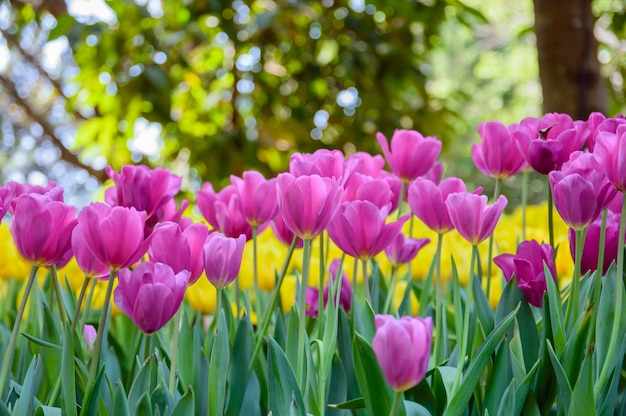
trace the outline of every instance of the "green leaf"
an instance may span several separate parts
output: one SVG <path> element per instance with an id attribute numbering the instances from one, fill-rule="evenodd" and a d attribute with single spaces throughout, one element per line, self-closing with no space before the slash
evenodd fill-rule
<path id="1" fill-rule="evenodd" d="M 18 415 L 28 415 L 33 414 L 34 410 L 35 393 L 37 389 L 36 385 L 39 371 L 40 368 L 39 357 L 35 356 L 31 361 L 27 371 L 19 398 L 12 413 Z"/>
<path id="2" fill-rule="evenodd" d="M 291 309 L 288 319 L 287 333 L 286 346 L 286 356 L 294 372 L 298 365 L 297 360 L 298 337 L 299 325 L 299 313 L 295 305 Z M 306 333 L 305 336 L 306 339 Z"/>
<path id="3" fill-rule="evenodd" d="M 272 414 L 281 415 L 289 414 L 292 410 L 292 403 L 297 407 L 299 415 L 305 415 L 305 408 L 302 395 L 297 383 L 293 370 L 280 346 L 272 339 L 272 338 L 268 338 L 268 396 L 269 410 Z"/>
<path id="4" fill-rule="evenodd" d="M 626 412 L 622 411 L 621 413 L 618 412 L 616 407 L 619 403 L 618 396 L 619 386 L 621 378 L 621 371 L 618 370 L 622 368 L 625 357 L 622 353 L 620 360 L 619 358 L 614 368 L 617 369 L 614 372 L 610 383 L 608 389 L 604 390 L 598 402 L 600 402 L 598 414 L 603 415 L 601 416 L 608 415 L 620 414 L 624 415 Z M 626 351 L 626 333 L 624 333 L 620 351 Z M 623 400 L 624 405 L 626 408 L 626 400 Z"/>
<path id="5" fill-rule="evenodd" d="M 77 416 L 76 397 L 76 391 L 74 359 L 74 340 L 70 329 L 70 325 L 66 324 L 64 327 L 64 335 L 62 356 L 61 375 L 62 393 L 64 414 L 70 416 Z"/>
<path id="6" fill-rule="evenodd" d="M 410 401 L 404 400 L 404 406 L 406 410 L 406 416 L 431 416 L 431 414 L 427 408 L 418 403 Z"/>
<path id="7" fill-rule="evenodd" d="M 337 404 L 330 404 L 327 406 L 331 408 L 351 410 L 361 409 L 365 408 L 365 401 L 363 397 L 359 397 L 354 399 Z"/>
<path id="8" fill-rule="evenodd" d="M 150 396 L 148 390 L 141 395 L 137 404 L 136 413 L 133 414 L 145 416 L 153 416 L 153 407 L 150 400 Z"/>
<path id="9" fill-rule="evenodd" d="M 247 374 L 254 344 L 254 333 L 247 314 L 239 322 L 236 332 L 232 353 L 232 357 L 228 380 L 229 390 L 229 398 L 228 407 L 226 413 L 227 416 L 235 416 L 239 415 L 248 380 Z M 264 340 L 259 340 L 259 342 L 264 342 Z"/>
<path id="10" fill-rule="evenodd" d="M 479 319 L 484 330 L 488 333 L 492 331 L 494 326 L 494 313 L 483 289 L 480 282 L 480 279 L 473 279 L 473 291 L 475 303 L 478 319 Z"/>
<path id="11" fill-rule="evenodd" d="M 616 281 L 617 273 L 615 267 L 611 267 L 605 276 L 601 280 L 602 287 L 599 305 L 595 305 L 598 309 L 597 320 L 595 324 L 596 328 L 594 355 L 597 363 L 601 364 L 597 366 L 597 372 L 596 377 L 598 377 L 603 364 L 607 359 L 607 355 L 611 338 L 611 334 L 612 328 L 616 314 L 615 296 L 617 288 Z"/>
<path id="12" fill-rule="evenodd" d="M 82 404 L 80 415 L 83 416 L 88 416 L 92 415 L 97 414 L 96 408 L 97 410 L 100 389 L 104 374 L 104 369 L 103 365 L 98 372 L 95 380 L 93 385 L 91 389 L 87 391 Z"/>
<path id="13" fill-rule="evenodd" d="M 562 316 L 563 314 L 559 291 L 546 264 L 544 262 L 544 272 L 546 277 L 548 297 L 548 303 L 552 327 L 552 331 L 554 338 L 554 348 L 556 353 L 560 355 L 565 345 L 565 336 L 564 325 Z"/>
<path id="14" fill-rule="evenodd" d="M 389 413 L 392 405 L 394 395 L 393 391 L 386 381 L 379 366 L 377 359 L 369 343 L 360 335 L 356 333 L 353 340 L 353 352 L 355 369 L 359 385 L 363 394 L 367 411 L 371 415 L 385 415 Z"/>
<path id="15" fill-rule="evenodd" d="M 130 412 L 126 395 L 122 382 L 118 381 L 115 386 L 113 402 L 113 414 L 117 416 L 130 416 Z"/>
<path id="16" fill-rule="evenodd" d="M 54 40 L 68 33 L 73 26 L 76 22 L 73 17 L 69 14 L 64 14 L 57 18 L 56 25 L 49 33 L 48 37 L 48 41 Z"/>
<path id="17" fill-rule="evenodd" d="M 141 367 L 130 389 L 128 399 L 128 404 L 131 414 L 137 414 L 140 402 L 145 393 L 149 393 L 150 389 L 151 367 L 155 357 L 151 354 L 146 360 Z M 146 342 L 150 342 L 147 339 Z"/>
<path id="18" fill-rule="evenodd" d="M 193 388 L 188 388 L 186 392 L 176 404 L 172 412 L 171 416 L 186 416 L 195 414 L 195 406 Z"/>
<path id="19" fill-rule="evenodd" d="M 516 391 L 515 398 L 515 409 L 514 414 L 521 414 L 524 404 L 531 389 L 531 385 L 533 382 L 540 365 L 540 360 L 537 360 L 526 376 L 518 386 Z"/>
<path id="20" fill-rule="evenodd" d="M 497 415 L 514 415 L 515 410 L 517 383 L 515 378 L 513 378 L 505 390 L 498 408 Z"/>
<path id="21" fill-rule="evenodd" d="M 589 356 L 585 356 L 580 373 L 576 384 L 572 393 L 571 402 L 568 415 L 573 416 L 595 416 L 596 412 L 593 387 L 592 362 L 592 358 Z"/>
<path id="22" fill-rule="evenodd" d="M 209 414 L 219 416 L 224 414 L 226 394 L 226 385 L 228 377 L 228 371 L 230 360 L 229 335 L 225 316 L 223 311 L 220 311 L 217 327 L 217 333 L 214 338 L 209 365 L 209 385 L 208 389 L 209 397 Z"/>
<path id="23" fill-rule="evenodd" d="M 490 361 L 491 356 L 515 317 L 518 308 L 507 315 L 507 317 L 497 324 L 493 332 L 490 333 L 476 356 L 471 361 L 468 368 L 465 373 L 460 387 L 450 400 L 445 413 L 448 416 L 456 416 L 461 415 L 466 408 L 471 397 L 485 368 Z"/>
<path id="24" fill-rule="evenodd" d="M 26 339 L 35 344 L 47 348 L 59 350 L 63 347 L 60 345 L 54 344 L 33 336 L 25 332 L 22 332 L 21 335 L 23 335 Z"/>
<path id="25" fill-rule="evenodd" d="M 547 346 L 551 362 L 555 372 L 557 380 L 557 387 L 559 400 L 557 402 L 560 412 L 567 414 L 569 409 L 569 405 L 571 401 L 572 391 L 568 378 L 549 340 L 547 342 Z"/>
<path id="26" fill-rule="evenodd" d="M 501 400 L 508 385 L 507 384 L 512 377 L 511 367 L 509 362 L 510 356 L 510 348 L 499 348 L 496 354 L 492 370 L 486 386 L 484 408 L 488 411 L 490 415 L 496 415 Z"/>

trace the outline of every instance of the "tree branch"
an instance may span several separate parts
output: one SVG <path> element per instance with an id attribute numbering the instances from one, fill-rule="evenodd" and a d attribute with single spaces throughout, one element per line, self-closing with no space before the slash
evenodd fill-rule
<path id="1" fill-rule="evenodd" d="M 26 100 L 19 96 L 13 82 L 5 76 L 0 74 L 0 82 L 5 88 L 11 97 L 26 113 L 33 121 L 38 123 L 42 128 L 44 132 L 50 139 L 53 145 L 59 149 L 61 153 L 61 160 L 86 171 L 101 182 L 103 182 L 108 178 L 105 171 L 101 169 L 99 170 L 85 164 L 79 160 L 78 156 L 64 146 L 61 139 L 54 132 L 55 128 L 51 123 L 47 121 L 45 117 L 34 110 Z"/>

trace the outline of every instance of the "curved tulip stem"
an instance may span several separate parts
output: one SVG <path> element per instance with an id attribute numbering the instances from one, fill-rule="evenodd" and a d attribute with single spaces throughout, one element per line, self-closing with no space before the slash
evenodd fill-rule
<path id="1" fill-rule="evenodd" d="M 81 287 L 74 312 L 71 325 L 71 333 L 74 334 L 75 332 L 78 321 L 80 312 L 86 291 L 89 284 L 89 277 L 85 276 L 83 283 Z"/>
<path id="2" fill-rule="evenodd" d="M 90 369 L 88 379 L 86 386 L 86 391 L 90 391 L 93 387 L 98 371 L 101 352 L 104 335 L 108 314 L 113 287 L 116 274 L 115 270 L 111 270 L 108 282 L 103 305 L 101 312 L 95 345 L 94 348 L 94 354 L 91 361 Z"/>
<path id="3" fill-rule="evenodd" d="M 301 388 L 304 392 L 306 384 L 306 374 L 304 370 L 305 331 L 306 319 L 306 288 L 308 287 L 311 247 L 311 239 L 304 239 L 302 279 L 300 287 L 300 291 L 298 300 L 299 304 L 299 325 L 298 332 L 297 355 L 297 378 Z"/>
<path id="4" fill-rule="evenodd" d="M 176 390 L 176 379 L 177 361 L 179 338 L 180 327 L 182 318 L 182 304 L 177 311 L 174 317 L 173 322 L 173 336 L 170 370 L 169 385 L 169 389 L 170 393 L 173 398 Z"/>
<path id="5" fill-rule="evenodd" d="M 382 314 L 386 314 L 390 313 L 390 308 L 391 302 L 392 296 L 393 298 L 395 284 L 397 276 L 397 266 L 394 264 L 392 267 L 390 283 L 388 289 L 386 297 L 384 306 L 382 310 Z"/>
<path id="6" fill-rule="evenodd" d="M 38 266 L 32 265 L 30 273 L 26 285 L 24 293 L 22 297 L 13 328 L 8 348 L 4 357 L 2 367 L 0 374 L 0 398 L 2 398 L 5 386 L 12 364 L 18 336 L 19 330 L 26 306 L 27 301 L 37 275 Z"/>
<path id="7" fill-rule="evenodd" d="M 389 414 L 389 416 L 396 416 L 398 413 L 403 393 L 401 392 L 397 392 L 396 390 L 394 397 L 391 410 Z"/>
<path id="8" fill-rule="evenodd" d="M 488 299 L 490 295 L 491 281 L 492 262 L 493 254 L 493 248 L 494 236 L 495 232 L 492 232 L 489 238 L 488 253 L 488 257 L 486 278 L 487 282 L 486 283 L 486 295 Z M 495 203 L 500 193 L 500 186 L 501 180 L 498 178 L 496 178 L 495 185 L 493 200 Z"/>
<path id="9" fill-rule="evenodd" d="M 368 272 L 367 259 L 363 260 L 362 260 L 363 282 L 364 289 L 366 300 L 370 303 L 368 304 L 372 305 L 372 301 L 369 288 Z"/>

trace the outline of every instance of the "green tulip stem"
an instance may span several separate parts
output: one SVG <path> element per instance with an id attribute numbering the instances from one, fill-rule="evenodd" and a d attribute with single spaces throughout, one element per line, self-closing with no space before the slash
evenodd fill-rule
<path id="1" fill-rule="evenodd" d="M 567 321 L 568 325 L 574 325 L 579 315 L 579 293 L 581 270 L 581 261 L 586 229 L 581 230 L 575 230 L 575 254 L 574 275 L 572 279 L 568 305 L 567 312 Z"/>
<path id="2" fill-rule="evenodd" d="M 455 379 L 454 380 L 452 388 L 452 395 L 455 394 L 460 386 L 467 349 L 469 342 L 469 331 L 471 307 L 473 299 L 473 280 L 475 263 L 478 253 L 477 244 L 473 244 L 467 288 L 467 301 L 464 310 L 464 317 L 462 337 L 458 341 L 458 360 Z"/>
<path id="3" fill-rule="evenodd" d="M 261 350 L 263 344 L 263 340 L 270 324 L 272 314 L 280 297 L 280 291 L 290 263 L 298 241 L 298 237 L 295 236 L 290 246 L 286 257 L 281 269 L 280 275 L 278 277 L 278 281 L 271 296 L 269 307 L 265 310 L 260 329 L 257 333 L 257 338 L 254 350 L 249 364 L 248 373 L 250 373 L 254 366 L 256 358 Z"/>
<path id="4" fill-rule="evenodd" d="M 324 252 L 323 245 L 324 247 L 323 240 L 324 232 L 319 236 L 320 249 L 319 256 L 320 266 L 319 270 L 318 293 L 318 333 L 321 340 L 323 333 L 323 327 L 324 322 L 323 318 L 324 312 L 324 275 L 323 256 Z"/>
<path id="5" fill-rule="evenodd" d="M 622 303 L 623 303 L 623 288 L 624 258 L 624 240 L 626 232 L 626 194 L 623 194 L 622 209 L 618 236 L 617 267 L 614 317 L 609 346 L 602 367 L 600 374 L 594 386 L 594 394 L 597 401 L 613 369 L 611 364 L 615 362 L 614 357 L 624 334 L 619 332 L 624 314 Z"/>
<path id="6" fill-rule="evenodd" d="M 350 320 L 352 325 L 354 325 L 354 309 L 355 311 L 354 305 L 356 304 L 357 300 L 357 281 L 358 263 L 358 259 L 354 258 L 353 270 L 352 279 L 352 294 L 351 301 L 352 303 L 350 311 Z"/>
<path id="7" fill-rule="evenodd" d="M 554 229 L 553 208 L 554 204 L 552 190 L 550 185 L 548 182 L 548 221 L 549 241 L 550 245 L 553 249 L 555 248 L 554 241 Z M 556 254 L 556 249 L 555 252 Z"/>
<path id="8" fill-rule="evenodd" d="M 436 331 L 434 345 L 434 364 L 437 365 L 443 360 L 446 354 L 446 341 L 443 339 L 444 335 L 444 322 L 445 306 L 444 299 L 442 295 L 441 268 L 442 247 L 443 241 L 443 233 L 438 233 L 436 260 L 436 276 L 435 299 L 435 321 Z"/>
<path id="9" fill-rule="evenodd" d="M 253 273 L 255 296 L 255 306 L 257 317 L 262 316 L 262 296 L 261 291 L 259 286 L 258 269 L 258 226 L 252 226 L 253 252 Z M 218 317 L 219 315 L 219 309 L 218 311 Z"/>
<path id="10" fill-rule="evenodd" d="M 89 284 L 89 279 L 86 275 L 85 277 L 79 293 L 71 324 L 71 333 L 74 335 L 79 318 L 80 312 L 86 291 Z"/>
<path id="11" fill-rule="evenodd" d="M 400 219 L 402 209 L 402 205 L 404 200 L 404 195 L 407 188 L 407 184 L 405 180 L 402 180 L 401 190 L 398 202 L 397 213 L 396 221 Z"/>
<path id="12" fill-rule="evenodd" d="M 169 384 L 169 388 L 170 394 L 174 397 L 176 389 L 176 380 L 177 360 L 179 340 L 179 336 L 180 328 L 182 317 L 182 304 L 178 309 L 174 317 L 173 322 L 173 334 L 171 360 L 170 369 Z"/>
<path id="13" fill-rule="evenodd" d="M 84 328 L 85 323 L 88 316 L 91 310 L 93 295 L 95 291 L 95 288 L 99 280 L 95 278 L 90 278 L 91 282 L 91 286 L 90 286 L 86 301 L 85 302 L 85 309 L 82 314 L 80 320 L 78 328 Z"/>
<path id="14" fill-rule="evenodd" d="M 396 391 L 394 397 L 391 410 L 389 414 L 389 416 L 396 416 L 398 413 L 400 407 L 400 403 L 402 398 L 403 393 L 401 392 Z"/>
<path id="15" fill-rule="evenodd" d="M 522 236 L 521 240 L 524 241 L 526 240 L 526 216 L 528 195 L 529 181 L 529 169 L 524 169 L 522 173 L 522 180 L 523 178 L 522 187 L 521 201 L 522 213 Z"/>
<path id="16" fill-rule="evenodd" d="M 151 353 L 151 349 L 152 339 L 153 339 L 152 334 L 148 334 L 144 333 L 143 335 L 144 339 L 144 352 L 143 359 L 144 357 L 144 362 L 150 357 Z"/>
<path id="17" fill-rule="evenodd" d="M 38 266 L 33 265 L 30 272 L 17 314 L 10 340 L 9 345 L 4 357 L 2 367 L 0 374 L 0 398 L 2 397 L 7 379 L 11 368 L 18 337 L 19 330 L 26 306 L 27 301 L 37 275 Z"/>
<path id="18" fill-rule="evenodd" d="M 367 262 L 369 261 L 366 259 L 362 259 L 363 284 L 366 299 L 372 306 L 372 301 L 369 288 L 368 269 Z"/>
<path id="19" fill-rule="evenodd" d="M 394 264 L 392 267 L 390 283 L 388 289 L 382 313 L 387 314 L 391 313 L 390 312 L 390 308 L 391 302 L 393 296 L 395 284 L 397 276 L 397 265 Z"/>
<path id="20" fill-rule="evenodd" d="M 56 266 L 52 265 L 50 268 L 51 277 L 55 295 L 57 299 L 59 311 L 61 322 L 65 323 L 66 319 L 66 313 L 63 300 L 61 294 L 60 284 L 57 273 Z"/>
<path id="21" fill-rule="evenodd" d="M 490 295 L 491 281 L 492 262 L 493 254 L 493 247 L 494 237 L 495 231 L 491 233 L 489 238 L 488 253 L 488 257 L 486 278 L 487 282 L 486 283 L 486 295 L 488 299 Z M 500 194 L 500 185 L 501 181 L 500 178 L 496 178 L 493 198 L 492 202 L 495 202 Z"/>
<path id="22" fill-rule="evenodd" d="M 101 352 L 105 329 L 109 310 L 110 302 L 113 290 L 114 282 L 116 275 L 116 271 L 112 269 L 110 273 L 100 318 L 94 350 L 94 354 L 91 361 L 86 391 L 91 391 L 97 375 L 98 371 Z"/>
<path id="23" fill-rule="evenodd" d="M 306 374 L 304 370 L 305 333 L 306 317 L 306 289 L 308 286 L 310 263 L 311 249 L 311 238 L 304 239 L 303 256 L 303 264 L 301 284 L 299 289 L 300 291 L 298 299 L 299 313 L 298 344 L 297 342 L 297 378 L 302 391 L 306 390 Z"/>
<path id="24" fill-rule="evenodd" d="M 606 229 L 608 213 L 608 209 L 603 210 L 599 243 L 598 260 L 597 267 L 594 278 L 593 287 L 592 314 L 591 322 L 595 323 L 597 320 L 598 311 L 600 303 L 602 280 L 603 275 L 602 271 L 604 266 L 604 257 L 605 247 Z M 593 323 L 588 334 L 587 345 L 591 348 L 592 343 L 594 343 L 596 326 Z"/>
<path id="25" fill-rule="evenodd" d="M 214 331 L 214 335 L 217 335 L 218 329 L 218 321 L 222 308 L 222 297 L 223 287 L 220 287 L 216 288 L 216 307 L 212 323 L 211 322 L 211 327 Z"/>

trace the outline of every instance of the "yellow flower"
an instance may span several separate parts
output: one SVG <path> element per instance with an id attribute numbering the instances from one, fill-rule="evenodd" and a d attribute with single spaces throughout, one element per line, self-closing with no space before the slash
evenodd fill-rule
<path id="1" fill-rule="evenodd" d="M 204 274 L 192 285 L 186 289 L 185 297 L 193 309 L 202 313 L 215 313 L 217 292 L 215 288 L 207 279 Z"/>
<path id="2" fill-rule="evenodd" d="M 2 254 L 0 257 L 0 278 L 14 278 L 22 280 L 26 280 L 30 272 L 31 267 L 30 263 L 21 257 L 15 245 L 11 234 L 10 233 L 10 226 L 5 223 L 0 223 L 0 251 Z"/>

